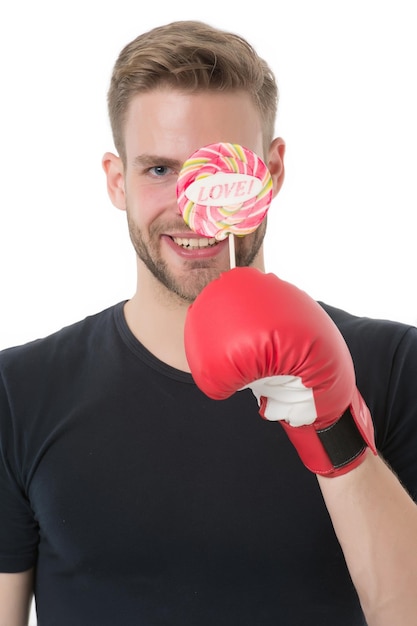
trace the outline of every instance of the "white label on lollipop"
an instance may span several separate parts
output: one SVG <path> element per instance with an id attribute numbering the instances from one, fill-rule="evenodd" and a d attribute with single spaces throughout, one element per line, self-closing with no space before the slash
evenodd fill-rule
<path id="1" fill-rule="evenodd" d="M 247 174 L 230 172 L 218 172 L 213 175 L 206 176 L 196 180 L 185 189 L 185 194 L 189 200 L 197 204 L 205 206 L 231 206 L 238 205 L 258 195 L 263 186 L 262 181 L 258 178 Z"/>

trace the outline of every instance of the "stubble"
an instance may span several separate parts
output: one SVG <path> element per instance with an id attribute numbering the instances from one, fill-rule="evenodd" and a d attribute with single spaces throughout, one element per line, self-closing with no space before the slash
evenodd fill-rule
<path id="1" fill-rule="evenodd" d="M 180 274 L 174 273 L 165 260 L 161 257 L 159 243 L 161 234 L 170 230 L 163 230 L 156 224 L 151 225 L 147 238 L 134 222 L 127 211 L 129 234 L 137 256 L 144 264 L 163 289 L 167 290 L 170 294 L 183 303 L 191 304 L 206 285 L 219 276 L 222 270 L 214 266 L 212 259 L 184 261 L 184 268 Z M 258 254 L 264 238 L 266 229 L 266 219 L 255 232 L 243 238 L 236 237 L 235 245 L 236 261 L 237 266 L 251 266 Z"/>

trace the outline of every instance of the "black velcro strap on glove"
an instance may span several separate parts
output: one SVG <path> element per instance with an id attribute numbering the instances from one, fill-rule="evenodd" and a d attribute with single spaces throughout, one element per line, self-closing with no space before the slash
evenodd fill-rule
<path id="1" fill-rule="evenodd" d="M 366 444 L 357 428 L 349 409 L 347 409 L 337 422 L 326 428 L 316 432 L 335 469 L 341 468 L 350 463 L 362 453 L 366 449 Z"/>

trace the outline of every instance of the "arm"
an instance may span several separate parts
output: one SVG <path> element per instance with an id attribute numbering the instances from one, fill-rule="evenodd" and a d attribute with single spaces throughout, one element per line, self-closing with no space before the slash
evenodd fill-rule
<path id="1" fill-rule="evenodd" d="M 334 478 L 318 476 L 319 483 L 354 584 L 357 590 L 369 626 L 412 626 L 416 623 L 417 609 L 417 506 L 402 487 L 397 479 L 380 457 L 376 457 L 369 453 L 361 465 L 350 472 Z"/>
<path id="2" fill-rule="evenodd" d="M 355 373 L 350 354 L 333 322 L 321 312 L 310 298 L 292 286 L 271 275 L 258 275 L 250 268 L 238 268 L 225 273 L 203 290 L 188 311 L 185 330 L 185 345 L 191 371 L 198 386 L 210 397 L 222 399 L 245 387 L 251 388 L 259 402 L 261 415 L 266 419 L 280 422 L 305 465 L 316 474 L 351 576 L 370 626 L 415 626 L 417 613 L 417 507 L 391 471 L 376 453 L 371 416 L 355 384 Z M 411 452 L 406 461 L 415 465 L 415 453 Z"/>
<path id="3" fill-rule="evenodd" d="M 0 573 L 0 626 L 27 626 L 29 617 L 30 608 L 33 592 L 33 569 L 24 572 L 16 573 Z"/>

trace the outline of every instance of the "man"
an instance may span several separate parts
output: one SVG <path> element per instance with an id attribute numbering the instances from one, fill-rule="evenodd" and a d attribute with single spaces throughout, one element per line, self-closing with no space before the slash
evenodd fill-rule
<path id="1" fill-rule="evenodd" d="M 350 349 L 356 374 L 356 386 L 372 414 L 379 457 L 372 453 L 372 436 L 360 435 L 361 446 L 354 462 L 343 460 L 343 470 L 308 471 L 293 445 L 294 429 L 259 417 L 256 390 L 244 389 L 221 401 L 211 399 L 195 385 L 184 348 L 184 326 L 192 309 L 222 277 L 230 277 L 227 241 L 215 243 L 190 231 L 181 217 L 176 200 L 176 183 L 182 163 L 198 148 L 216 142 L 238 143 L 263 157 L 271 173 L 275 197 L 284 179 L 284 141 L 273 136 L 277 99 L 276 83 L 268 67 L 243 39 L 196 22 L 179 22 L 145 33 L 123 49 L 114 68 L 109 93 L 109 109 L 117 154 L 108 153 L 102 158 L 110 197 L 115 206 L 127 213 L 130 236 L 137 255 L 137 289 L 133 298 L 48 337 L 2 353 L 0 401 L 1 405 L 0 625 L 26 625 L 29 603 L 34 589 L 39 623 L 43 626 L 172 625 L 336 625 L 407 626 L 417 623 L 417 510 L 412 498 L 417 492 L 417 405 L 413 377 L 417 371 L 417 329 L 400 324 L 360 319 L 325 305 L 310 315 L 311 300 L 305 300 L 306 318 L 325 315 L 324 330 L 317 340 L 322 345 L 337 323 Z M 237 270 L 256 272 L 256 285 L 263 284 L 265 221 L 255 232 L 236 241 Z M 286 341 L 296 346 L 299 334 L 286 333 Z M 352 410 L 349 419 L 356 432 L 360 426 Z M 258 394 L 264 417 L 266 393 Z"/>

